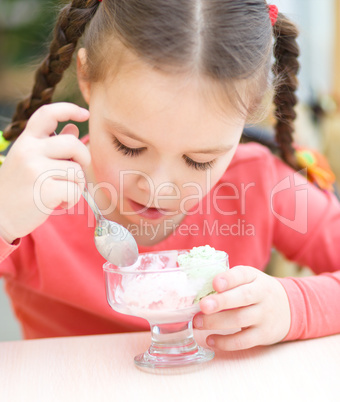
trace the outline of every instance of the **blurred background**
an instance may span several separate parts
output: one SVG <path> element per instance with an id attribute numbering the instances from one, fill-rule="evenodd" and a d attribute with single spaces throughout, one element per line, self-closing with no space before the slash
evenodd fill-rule
<path id="1" fill-rule="evenodd" d="M 298 115 L 296 126 L 296 142 L 301 145 L 313 148 L 326 156 L 337 178 L 338 187 L 340 183 L 340 73 L 340 11 L 340 0 L 273 0 L 280 10 L 299 26 L 300 33 L 299 42 L 301 50 L 299 79 L 300 87 L 298 92 L 300 103 L 297 109 Z M 0 0 L 0 130 L 9 123 L 17 101 L 28 95 L 32 86 L 35 68 L 46 53 L 54 21 L 60 6 L 68 1 L 54 0 Z M 11 310 L 10 304 L 3 289 L 3 280 L 0 279 L 0 341 L 21 339 L 20 330 Z M 70 101 L 85 106 L 77 88 L 74 65 L 68 72 L 56 92 L 54 100 Z M 273 274 L 279 276 L 299 274 L 308 275 L 308 269 L 290 264 L 274 252 L 268 271 Z M 80 125 L 82 135 L 86 133 L 87 125 Z M 268 130 L 268 120 L 261 125 Z"/>

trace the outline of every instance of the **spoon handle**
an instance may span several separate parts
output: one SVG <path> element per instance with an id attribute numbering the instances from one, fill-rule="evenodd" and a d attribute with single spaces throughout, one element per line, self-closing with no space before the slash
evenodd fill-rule
<path id="1" fill-rule="evenodd" d="M 87 185 L 85 185 L 82 195 L 87 202 L 93 212 L 95 216 L 97 221 L 98 221 L 102 218 L 103 218 L 101 213 L 98 207 L 93 198 L 89 192 L 86 186 Z"/>

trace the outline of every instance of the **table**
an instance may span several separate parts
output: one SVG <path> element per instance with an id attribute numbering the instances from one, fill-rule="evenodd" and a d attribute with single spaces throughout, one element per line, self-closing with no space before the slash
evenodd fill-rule
<path id="1" fill-rule="evenodd" d="M 267 347 L 259 347 L 239 352 L 217 352 L 215 358 L 210 362 L 195 366 L 190 370 L 181 368 L 170 371 L 163 369 L 158 375 L 142 371 L 133 364 L 133 357 L 147 349 L 150 341 L 150 332 L 61 338 L 6 342 L 0 343 L 0 402 L 18 402 L 89 401 L 93 402 L 118 401 L 194 401 L 229 401 L 233 402 L 244 401 L 304 401 L 312 402 L 322 401 L 331 402 L 340 401 L 340 335 L 305 341 L 288 342 Z M 205 345 L 205 338 L 209 332 L 195 330 L 195 338 L 199 344 Z"/>

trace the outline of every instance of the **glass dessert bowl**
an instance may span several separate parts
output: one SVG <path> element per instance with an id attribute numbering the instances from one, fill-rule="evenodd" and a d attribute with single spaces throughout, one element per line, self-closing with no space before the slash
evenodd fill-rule
<path id="1" fill-rule="evenodd" d="M 204 362 L 211 360 L 214 356 L 214 351 L 198 346 L 193 335 L 192 320 L 195 314 L 200 311 L 199 302 L 201 298 L 214 292 L 212 285 L 213 278 L 218 274 L 228 269 L 228 255 L 222 251 L 218 251 L 208 246 L 195 247 L 191 250 L 175 250 L 145 253 L 140 254 L 136 263 L 128 267 L 120 268 L 108 262 L 103 265 L 105 279 L 107 299 L 110 306 L 117 312 L 143 318 L 149 322 L 151 330 L 151 345 L 146 352 L 135 357 L 134 361 L 137 366 L 147 368 L 167 368 Z"/>

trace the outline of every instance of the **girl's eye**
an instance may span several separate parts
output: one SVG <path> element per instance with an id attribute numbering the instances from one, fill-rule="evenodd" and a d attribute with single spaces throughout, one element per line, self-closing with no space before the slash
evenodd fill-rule
<path id="1" fill-rule="evenodd" d="M 202 163 L 196 162 L 191 159 L 185 155 L 183 155 L 183 158 L 188 166 L 192 167 L 197 170 L 204 171 L 212 168 L 216 160 L 217 159 L 215 159 L 211 161 Z"/>
<path id="2" fill-rule="evenodd" d="M 140 155 L 146 148 L 145 147 L 139 148 L 130 148 L 121 143 L 116 137 L 113 137 L 113 143 L 115 147 L 118 151 L 123 153 L 125 156 L 129 156 L 132 157 Z M 214 160 L 207 162 L 201 163 L 194 161 L 185 155 L 183 155 L 183 158 L 188 166 L 192 167 L 197 170 L 202 171 L 204 171 L 212 168 L 216 160 L 215 158 Z"/>
<path id="3" fill-rule="evenodd" d="M 122 152 L 125 156 L 129 156 L 134 157 L 132 156 L 137 156 L 142 153 L 145 149 L 146 148 L 130 148 L 121 143 L 118 139 L 114 137 L 113 139 L 113 143 L 118 151 Z"/>

